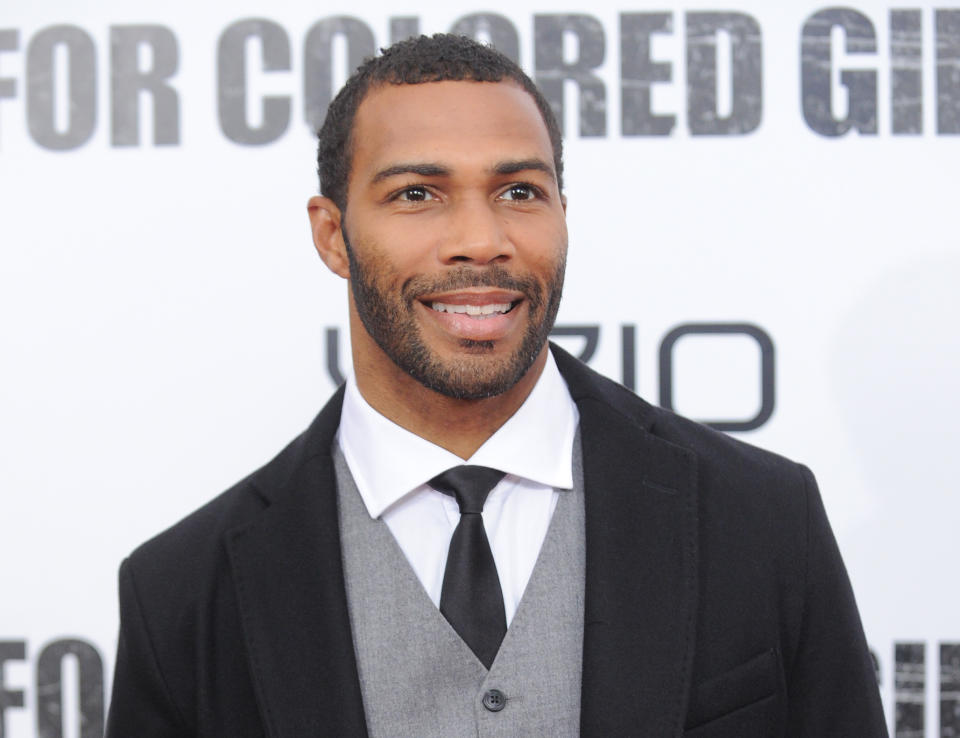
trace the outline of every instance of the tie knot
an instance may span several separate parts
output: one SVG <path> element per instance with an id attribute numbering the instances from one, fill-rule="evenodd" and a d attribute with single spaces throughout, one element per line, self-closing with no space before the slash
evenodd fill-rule
<path id="1" fill-rule="evenodd" d="M 471 465 L 463 465 L 454 467 L 429 480 L 428 485 L 438 491 L 455 497 L 459 506 L 461 514 L 482 513 L 485 501 L 489 493 L 505 475 L 506 473 L 489 467 Z"/>

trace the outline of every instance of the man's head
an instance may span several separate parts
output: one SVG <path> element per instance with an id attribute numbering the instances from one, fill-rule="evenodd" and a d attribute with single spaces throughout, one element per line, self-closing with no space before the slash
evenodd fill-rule
<path id="1" fill-rule="evenodd" d="M 566 249 L 565 205 L 559 184 L 559 145 L 552 115 L 528 79 L 511 62 L 487 47 L 456 37 L 421 37 L 387 50 L 384 55 L 398 54 L 380 73 L 371 61 L 351 80 L 364 79 L 346 93 L 353 101 L 333 105 L 321 133 L 320 156 L 324 197 L 313 198 L 309 206 L 316 247 L 329 268 L 350 281 L 352 345 L 359 384 L 387 385 L 398 393 L 417 385 L 456 399 L 479 399 L 503 394 L 516 386 L 544 354 L 561 295 Z M 333 152 L 336 135 L 345 151 Z"/>
<path id="2" fill-rule="evenodd" d="M 555 116 L 548 102 L 530 78 L 511 60 L 494 49 L 462 36 L 436 33 L 433 37 L 421 36 L 400 42 L 384 50 L 381 55 L 369 58 L 354 72 L 329 106 L 324 123 L 318 133 L 318 172 L 321 194 L 334 201 L 341 210 L 346 210 L 348 185 L 354 141 L 353 136 L 354 121 L 357 110 L 371 88 L 386 84 L 420 84 L 430 82 L 470 80 L 480 82 L 515 81 L 531 96 L 539 109 L 548 132 L 553 152 L 553 163 L 561 193 L 563 180 L 562 135 Z"/>

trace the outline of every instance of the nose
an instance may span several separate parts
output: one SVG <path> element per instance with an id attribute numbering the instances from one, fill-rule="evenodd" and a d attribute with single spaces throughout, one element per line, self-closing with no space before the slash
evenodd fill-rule
<path id="1" fill-rule="evenodd" d="M 496 204 L 479 197 L 463 201 L 455 208 L 451 209 L 445 236 L 442 240 L 438 255 L 441 261 L 446 264 L 463 263 L 481 265 L 504 262 L 513 257 L 515 248 L 509 236 L 502 215 L 498 214 Z"/>

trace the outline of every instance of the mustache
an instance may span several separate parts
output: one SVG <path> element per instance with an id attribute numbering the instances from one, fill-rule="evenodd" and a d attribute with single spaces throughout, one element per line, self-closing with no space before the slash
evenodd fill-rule
<path id="1" fill-rule="evenodd" d="M 531 303 L 531 307 L 539 307 L 543 299 L 542 289 L 535 279 L 529 276 L 513 274 L 498 263 L 483 267 L 472 267 L 464 266 L 456 268 L 438 277 L 428 277 L 420 274 L 405 281 L 401 289 L 402 296 L 409 307 L 422 295 L 475 287 L 488 287 L 520 292 Z"/>

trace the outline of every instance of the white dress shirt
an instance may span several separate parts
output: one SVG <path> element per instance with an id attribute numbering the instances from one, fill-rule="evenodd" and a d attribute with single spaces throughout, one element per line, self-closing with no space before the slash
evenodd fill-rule
<path id="1" fill-rule="evenodd" d="M 511 622 L 535 564 L 558 499 L 558 492 L 572 489 L 572 458 L 574 437 L 580 416 L 550 353 L 543 372 L 522 406 L 467 461 L 388 420 L 365 401 L 351 377 L 347 381 L 337 439 L 370 517 L 383 519 L 435 606 L 439 605 L 449 543 L 460 516 L 456 499 L 427 487 L 426 481 L 454 466 L 465 464 L 488 466 L 507 473 L 488 496 L 482 516 L 502 588 L 507 624 Z"/>

